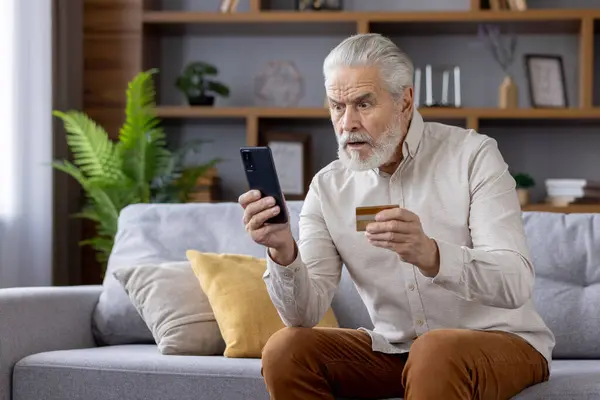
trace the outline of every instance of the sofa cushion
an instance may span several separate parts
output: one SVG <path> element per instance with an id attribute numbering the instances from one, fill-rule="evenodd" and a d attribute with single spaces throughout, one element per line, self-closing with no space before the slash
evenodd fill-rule
<path id="1" fill-rule="evenodd" d="M 15 366 L 13 378 L 13 400 L 29 400 L 33 399 L 56 400 L 218 400 L 269 400 L 261 374 L 259 359 L 231 359 L 221 356 L 182 356 L 162 355 L 155 345 L 122 345 L 87 349 L 46 352 L 26 357 Z"/>
<path id="2" fill-rule="evenodd" d="M 372 320 L 364 303 L 358 292 L 356 287 L 348 270 L 344 266 L 339 285 L 332 301 L 332 308 L 340 326 L 341 327 L 356 329 L 362 327 L 369 329 L 373 329 L 373 325 Z"/>
<path id="3" fill-rule="evenodd" d="M 188 204 L 133 204 L 122 210 L 118 223 L 118 229 L 103 284 L 103 290 L 93 316 L 92 325 L 96 340 L 100 344 L 154 343 L 153 336 L 133 305 L 122 287 L 112 274 L 115 269 L 125 266 L 173 261 L 186 261 L 186 250 L 191 249 L 208 252 L 243 254 L 258 257 L 264 257 L 265 252 L 263 247 L 253 242 L 245 230 L 242 222 L 243 210 L 237 203 L 190 203 Z M 298 218 L 302 202 L 289 201 L 288 206 L 293 234 L 297 239 L 298 229 Z"/>
<path id="4" fill-rule="evenodd" d="M 269 400 L 260 372 L 260 359 L 230 359 L 220 356 L 196 356 L 162 355 L 155 345 L 121 345 L 78 350 L 58 351 L 42 353 L 26 357 L 15 366 L 13 378 L 13 400 L 29 400 L 33 399 L 56 400 L 156 400 Z"/>
<path id="5" fill-rule="evenodd" d="M 539 313 L 556 337 L 556 344 L 553 354 L 553 358 L 600 358 L 600 347 L 598 343 L 598 334 L 600 327 L 600 260 L 600 214 L 577 214 L 535 213 L 524 213 L 524 226 L 536 274 L 534 290 L 534 302 Z"/>
<path id="6" fill-rule="evenodd" d="M 514 400 L 594 400 L 600 400 L 600 360 L 554 360 L 552 364 L 552 371 L 549 381 L 535 385 L 526 389 L 518 395 L 514 397 Z"/>
<path id="7" fill-rule="evenodd" d="M 159 400 L 269 400 L 261 375 L 259 359 L 230 359 L 220 356 L 176 356 L 162 355 L 155 345 L 124 345 L 87 349 L 46 352 L 26 357 L 15 365 L 13 380 L 13 400 L 43 399 L 48 400 Z M 552 363 L 552 373 L 549 381 L 527 389 L 517 396 L 515 400 L 559 399 L 580 400 L 600 400 L 600 360 L 557 360 Z"/>

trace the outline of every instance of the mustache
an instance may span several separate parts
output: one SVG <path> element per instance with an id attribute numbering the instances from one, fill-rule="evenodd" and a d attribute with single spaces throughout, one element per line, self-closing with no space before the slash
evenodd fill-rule
<path id="1" fill-rule="evenodd" d="M 344 132 L 339 138 L 339 144 L 344 147 L 350 142 L 364 142 L 372 146 L 373 146 L 373 141 L 371 137 L 367 134 L 362 132 Z"/>

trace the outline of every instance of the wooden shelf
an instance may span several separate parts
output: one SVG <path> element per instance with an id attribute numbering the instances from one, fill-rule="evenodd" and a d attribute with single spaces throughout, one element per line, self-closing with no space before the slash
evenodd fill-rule
<path id="1" fill-rule="evenodd" d="M 600 18 L 600 11 L 596 9 L 590 10 L 573 10 L 551 9 L 549 10 L 507 11 L 460 11 L 386 12 L 355 12 L 351 11 L 333 12 L 328 11 L 316 12 L 277 11 L 246 12 L 230 13 L 182 11 L 146 11 L 143 15 L 143 22 L 149 24 L 219 23 L 261 23 L 278 22 L 300 23 L 323 22 L 356 22 L 364 20 L 371 22 L 433 23 L 438 22 L 503 22 L 510 21 L 533 22 L 580 20 L 587 18 Z"/>
<path id="2" fill-rule="evenodd" d="M 600 108 L 588 109 L 578 109 L 574 108 L 564 109 L 516 109 L 512 110 L 488 108 L 461 108 L 457 109 L 433 108 L 420 108 L 419 112 L 426 118 L 443 119 L 461 119 L 476 118 L 482 120 L 498 120 L 549 119 L 553 120 L 560 119 L 566 120 L 577 119 L 600 119 Z M 162 118 L 245 118 L 252 116 L 263 118 L 300 119 L 309 118 L 329 118 L 329 112 L 326 108 L 310 107 L 291 108 L 281 107 L 199 107 L 177 106 L 159 106 L 157 110 L 157 115 Z"/>
<path id="3" fill-rule="evenodd" d="M 184 24 L 207 23 L 305 23 L 336 22 L 355 22 L 358 20 L 357 13 L 345 12 L 320 12 L 316 13 L 292 12 L 268 12 L 264 11 L 256 13 L 246 12 L 231 13 L 180 11 L 146 11 L 143 16 L 144 23 L 149 24 Z"/>
<path id="4" fill-rule="evenodd" d="M 219 107 L 197 106 L 161 106 L 156 108 L 156 115 L 161 118 L 167 119 L 180 118 L 244 118 L 254 114 L 255 109 L 251 107 Z"/>
<path id="5" fill-rule="evenodd" d="M 579 33 L 582 21 L 600 17 L 600 10 L 572 10 L 550 9 L 548 10 L 509 11 L 461 11 L 407 12 L 355 12 L 351 11 L 331 12 L 266 11 L 230 13 L 183 11 L 145 11 L 142 16 L 144 24 L 161 25 L 206 24 L 251 24 L 256 28 L 256 24 L 273 24 L 289 28 L 291 24 L 322 24 L 353 23 L 357 28 L 360 24 L 367 25 L 372 24 L 375 29 L 370 29 L 383 33 L 421 33 L 426 32 L 431 34 L 444 33 L 458 33 L 477 32 L 477 24 L 487 22 L 507 26 L 519 33 Z"/>
<path id="6" fill-rule="evenodd" d="M 523 207 L 523 211 L 549 212 L 558 213 L 600 213 L 600 205 L 596 204 L 581 204 L 565 206 L 563 207 L 559 206 L 555 206 L 551 204 L 533 204 Z"/>

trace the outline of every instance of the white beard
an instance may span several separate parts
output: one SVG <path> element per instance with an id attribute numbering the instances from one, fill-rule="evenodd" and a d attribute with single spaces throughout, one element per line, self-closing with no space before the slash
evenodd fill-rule
<path id="1" fill-rule="evenodd" d="M 387 128 L 385 133 L 375 142 L 366 132 L 344 132 L 341 136 L 335 135 L 338 142 L 338 159 L 349 169 L 357 171 L 367 170 L 377 168 L 386 163 L 393 157 L 403 137 L 400 124 L 395 118 L 394 123 Z M 346 148 L 345 145 L 350 141 L 366 141 L 371 148 L 371 154 L 366 157 L 362 158 L 359 151 Z"/>

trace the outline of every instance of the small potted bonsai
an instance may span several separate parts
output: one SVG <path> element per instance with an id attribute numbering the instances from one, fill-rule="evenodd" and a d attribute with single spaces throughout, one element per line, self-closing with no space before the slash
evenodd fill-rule
<path id="1" fill-rule="evenodd" d="M 215 95 L 219 95 L 223 97 L 228 97 L 230 92 L 228 87 L 222 83 L 215 80 L 208 79 L 209 76 L 215 76 L 219 73 L 215 66 L 205 62 L 197 62 L 188 64 L 181 75 L 177 78 L 176 83 L 177 88 L 186 96 L 189 105 L 196 106 L 210 106 L 214 105 Z"/>
<path id="2" fill-rule="evenodd" d="M 522 206 L 529 204 L 529 189 L 535 185 L 535 181 L 530 175 L 523 173 L 518 173 L 513 175 L 516 183 L 516 188 L 520 204 Z"/>

